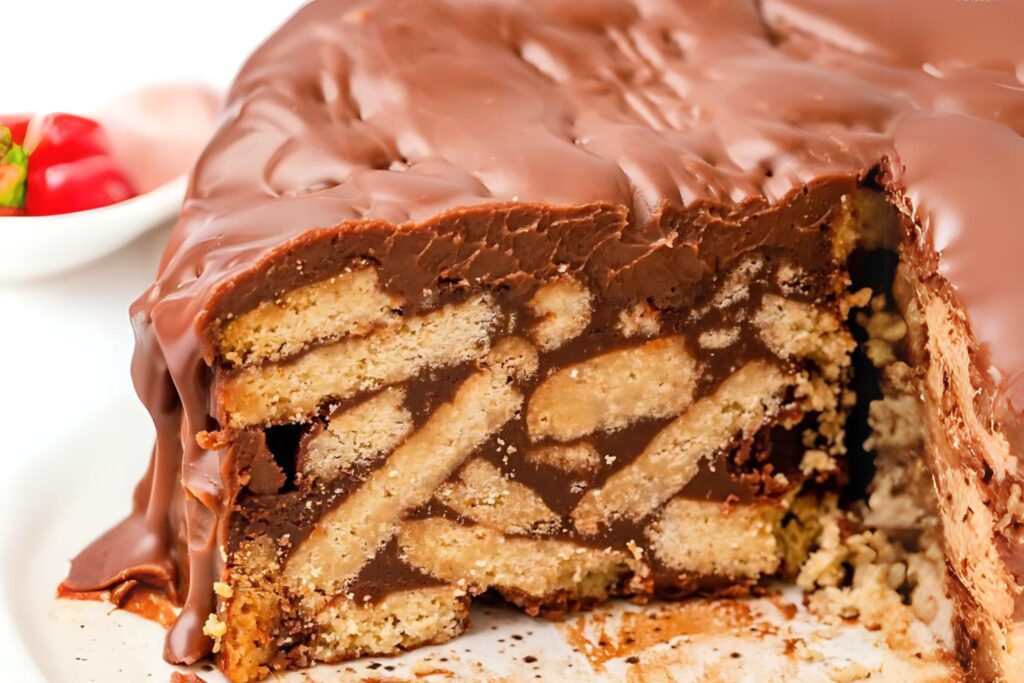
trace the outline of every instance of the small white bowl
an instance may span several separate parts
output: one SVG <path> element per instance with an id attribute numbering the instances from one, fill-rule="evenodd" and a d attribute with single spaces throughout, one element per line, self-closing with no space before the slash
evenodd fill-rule
<path id="1" fill-rule="evenodd" d="M 53 216 L 0 216 L 0 282 L 41 278 L 87 263 L 118 249 L 142 234 L 174 219 L 181 208 L 187 185 L 187 173 L 205 145 L 214 128 L 221 103 L 221 96 L 207 85 L 190 82 L 152 83 L 125 94 L 97 109 L 82 108 L 104 127 L 112 155 L 142 194 L 127 201 L 93 210 Z"/>
<path id="2" fill-rule="evenodd" d="M 50 216 L 0 216 L 0 281 L 28 280 L 48 276 L 89 262 L 123 246 L 138 236 L 175 218 L 180 210 L 187 184 L 187 175 L 182 175 L 150 191 L 115 205 L 79 212 Z"/>

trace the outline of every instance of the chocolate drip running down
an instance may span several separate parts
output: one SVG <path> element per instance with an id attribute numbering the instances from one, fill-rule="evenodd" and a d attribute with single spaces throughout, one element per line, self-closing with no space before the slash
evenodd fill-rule
<path id="1" fill-rule="evenodd" d="M 101 590 L 129 578 L 148 581 L 183 599 L 182 614 L 168 635 L 166 657 L 174 662 L 193 662 L 211 650 L 201 625 L 215 608 L 213 583 L 222 573 L 230 512 L 241 487 L 231 449 L 205 450 L 194 435 L 223 427 L 211 416 L 210 397 L 216 338 L 224 322 L 294 288 L 318 282 L 360 258 L 380 266 L 383 287 L 416 311 L 438 278 L 494 282 L 521 295 L 564 270 L 584 278 L 612 304 L 673 295 L 666 305 L 688 306 L 696 284 L 747 245 L 782 244 L 790 230 L 817 226 L 868 175 L 914 220 L 914 269 L 964 308 L 977 345 L 971 349 L 975 380 L 991 400 L 981 410 L 999 423 L 1013 455 L 1024 445 L 1024 272 L 1017 263 L 1024 248 L 1017 197 L 1024 186 L 1024 3 L 900 2 L 597 0 L 592 1 L 318 0 L 305 8 L 252 55 L 231 90 L 222 125 L 194 171 L 183 214 L 169 242 L 155 284 L 131 307 L 137 342 L 132 376 L 159 434 L 148 473 L 136 492 L 134 514 L 76 558 L 65 584 L 72 590 Z M 974 457 L 998 481 L 1016 481 L 1016 458 L 999 467 Z"/>

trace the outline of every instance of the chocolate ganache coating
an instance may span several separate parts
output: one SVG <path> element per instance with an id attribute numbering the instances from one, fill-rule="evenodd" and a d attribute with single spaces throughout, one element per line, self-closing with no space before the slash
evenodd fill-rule
<path id="1" fill-rule="evenodd" d="M 150 470 L 136 493 L 134 514 L 75 559 L 66 586 L 91 591 L 137 577 L 185 596 L 182 614 L 167 637 L 167 659 L 192 663 L 210 650 L 201 625 L 215 604 L 211 585 L 222 569 L 229 511 L 239 489 L 231 449 L 204 450 L 192 435 L 216 426 L 209 414 L 209 371 L 217 322 L 288 289 L 330 275 L 315 253 L 361 243 L 372 260 L 406 259 L 410 279 L 386 283 L 416 301 L 419 277 L 435 277 L 422 253 L 391 254 L 399 240 L 360 241 L 359 234 L 478 228 L 484 221 L 557 223 L 560 216 L 588 216 L 581 224 L 607 231 L 607 240 L 575 255 L 608 259 L 603 268 L 616 271 L 657 253 L 657 245 L 680 238 L 682 224 L 709 230 L 750 218 L 788 226 L 796 196 L 849 184 L 876 171 L 890 196 L 915 219 L 920 269 L 948 280 L 950 296 L 964 306 L 979 346 L 976 360 L 1016 452 L 1024 399 L 1024 238 L 1018 204 L 1024 181 L 1024 3 L 940 0 L 833 2 L 822 0 L 532 0 L 317 0 L 306 7 L 250 57 L 229 94 L 221 126 L 193 172 L 188 196 L 153 285 L 131 308 L 138 344 L 132 370 L 138 393 L 156 422 L 158 437 Z M 491 274 L 491 261 L 468 259 L 477 275 Z"/>

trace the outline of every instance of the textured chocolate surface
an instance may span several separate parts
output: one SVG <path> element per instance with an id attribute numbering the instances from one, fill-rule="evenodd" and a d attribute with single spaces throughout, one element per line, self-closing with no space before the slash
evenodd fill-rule
<path id="1" fill-rule="evenodd" d="M 503 260 L 502 242 L 539 227 L 553 239 L 535 253 L 537 262 L 570 264 L 596 280 L 614 272 L 627 300 L 698 280 L 688 268 L 710 263 L 735 244 L 738 224 L 752 220 L 785 229 L 798 222 L 784 207 L 834 204 L 842 187 L 882 166 L 887 190 L 918 219 L 921 265 L 948 279 L 980 344 L 981 375 L 992 383 L 995 412 L 1016 436 L 1024 403 L 1024 273 L 1017 262 L 1024 249 L 1018 206 L 1024 175 L 1023 2 L 832 2 L 822 0 L 695 2 L 605 0 L 516 2 L 435 0 L 381 1 L 319 0 L 305 9 L 255 53 L 234 85 L 222 126 L 195 170 L 182 218 L 172 237 L 155 283 L 132 307 L 138 343 L 133 370 L 138 391 L 159 429 L 153 464 L 136 495 L 137 513 L 76 560 L 67 584 L 81 590 L 111 585 L 127 576 L 143 577 L 186 595 L 185 610 L 167 638 L 168 658 L 192 662 L 210 647 L 199 627 L 211 608 L 228 510 L 239 487 L 229 451 L 204 451 L 189 435 L 214 427 L 208 415 L 208 367 L 217 320 L 286 289 L 327 276 L 316 256 L 330 251 L 336 268 L 348 257 L 376 257 L 409 275 L 386 280 L 415 303 L 425 279 L 445 274 L 504 278 L 514 285 L 527 272 L 543 276 L 544 270 Z M 433 234 L 464 235 L 458 251 L 431 250 Z M 687 250 L 664 248 L 679 241 L 694 244 L 683 263 L 669 258 Z"/>

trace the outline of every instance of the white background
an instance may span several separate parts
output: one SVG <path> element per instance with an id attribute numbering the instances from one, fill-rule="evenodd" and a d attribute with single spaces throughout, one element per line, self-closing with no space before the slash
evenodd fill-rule
<path id="1" fill-rule="evenodd" d="M 40 110 L 96 107 L 126 89 L 142 84 L 181 79 L 198 80 L 217 85 L 228 84 L 240 64 L 259 42 L 303 3 L 297 0 L 0 0 L 0 24 L 3 28 L 0 55 L 0 110 L 9 112 L 21 109 Z"/>
<path id="2" fill-rule="evenodd" d="M 163 82 L 200 82 L 224 89 L 250 51 L 302 3 L 297 0 L 39 0 L 0 0 L 0 113 L 62 110 L 88 114 L 133 88 Z M 152 279 L 167 232 L 167 227 L 148 234 L 116 253 L 71 272 L 36 282 L 0 285 L 0 495 L 10 495 L 34 457 L 72 433 L 81 433 L 83 423 L 99 419 L 145 421 L 145 414 L 134 401 L 120 403 L 135 406 L 135 413 L 103 415 L 97 413 L 116 397 L 132 391 L 128 372 L 132 343 L 127 307 Z M 20 641 L 0 613 L 0 680 L 16 683 L 33 680 Z M 83 444 L 82 457 L 96 458 L 103 451 Z M 140 451 L 137 469 L 141 474 L 147 455 Z M 18 525 L 18 519 L 2 519 L 0 525 Z M 4 564 L 17 561 L 16 557 L 3 557 Z"/>

